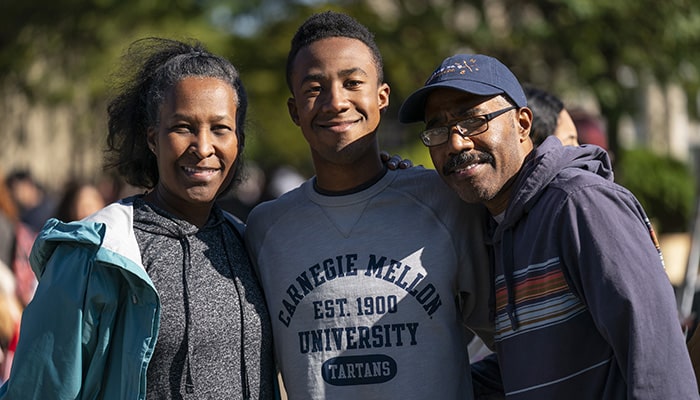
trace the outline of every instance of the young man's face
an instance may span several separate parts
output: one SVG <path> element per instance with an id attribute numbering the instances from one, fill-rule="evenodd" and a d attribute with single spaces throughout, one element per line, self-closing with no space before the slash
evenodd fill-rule
<path id="1" fill-rule="evenodd" d="M 451 133 L 446 143 L 429 148 L 434 165 L 444 180 L 464 201 L 472 203 L 484 203 L 492 214 L 496 215 L 504 211 L 508 203 L 512 184 L 522 165 L 523 160 L 532 149 L 532 143 L 529 138 L 529 129 L 532 118 L 530 110 L 526 108 L 510 110 L 488 122 L 488 129 L 482 133 L 469 137 L 463 137 L 457 134 L 457 128 L 453 126 L 456 122 L 508 108 L 510 104 L 500 96 L 490 98 L 478 97 L 455 89 L 434 89 L 427 99 L 425 108 L 426 128 L 445 126 L 452 126 Z"/>
<path id="2" fill-rule="evenodd" d="M 294 123 L 300 127 L 305 138 L 309 144 L 317 170 L 328 165 L 351 165 L 364 157 L 376 157 L 376 140 L 375 133 L 380 121 L 380 114 L 389 104 L 389 86 L 378 81 L 378 72 L 370 49 L 359 40 L 340 37 L 334 37 L 319 40 L 301 49 L 295 58 L 292 67 L 291 82 L 293 97 L 288 100 L 288 109 Z"/>

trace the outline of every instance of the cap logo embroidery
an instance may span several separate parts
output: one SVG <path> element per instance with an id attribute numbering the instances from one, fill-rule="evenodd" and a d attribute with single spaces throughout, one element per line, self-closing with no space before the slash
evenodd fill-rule
<path id="1" fill-rule="evenodd" d="M 440 77 L 448 74 L 457 72 L 458 74 L 463 75 L 467 72 L 475 72 L 479 71 L 479 67 L 476 64 L 476 60 L 473 58 L 471 58 L 467 61 L 465 60 L 455 64 L 444 66 L 435 71 L 426 82 L 426 85 Z"/>

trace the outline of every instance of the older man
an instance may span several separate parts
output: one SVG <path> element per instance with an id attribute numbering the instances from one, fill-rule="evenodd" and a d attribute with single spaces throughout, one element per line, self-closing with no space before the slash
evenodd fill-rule
<path id="1" fill-rule="evenodd" d="M 445 59 L 422 88 L 413 93 L 400 108 L 400 121 L 426 123 L 421 136 L 441 177 L 466 203 L 482 202 L 493 216 L 489 229 L 494 261 L 493 280 L 497 352 L 507 399 L 696 399 L 698 392 L 675 307 L 673 291 L 665 272 L 659 249 L 645 212 L 630 191 L 614 183 L 607 153 L 596 146 L 564 147 L 556 138 L 549 138 L 534 150 L 529 134 L 533 119 L 520 83 L 508 68 L 494 58 L 482 55 L 461 54 Z"/>

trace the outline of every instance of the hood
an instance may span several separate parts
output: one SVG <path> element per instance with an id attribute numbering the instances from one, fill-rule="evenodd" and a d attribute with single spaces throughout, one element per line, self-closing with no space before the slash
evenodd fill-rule
<path id="1" fill-rule="evenodd" d="M 559 174 L 568 169 L 579 169 L 588 171 L 611 181 L 613 180 L 613 174 L 609 157 L 605 150 L 595 145 L 571 146 L 563 146 L 557 138 L 552 136 L 547 139 L 527 156 L 519 174 L 514 184 L 513 195 L 506 210 L 503 220 L 495 229 L 492 236 L 493 243 L 501 242 L 501 255 L 503 272 L 507 295 L 507 301 L 506 310 L 513 330 L 517 330 L 519 326 L 515 305 L 514 280 L 515 258 L 513 247 L 513 236 L 512 227 L 526 214 L 533 208 L 546 188 Z"/>
<path id="2" fill-rule="evenodd" d="M 37 277 L 40 278 L 46 265 L 58 246 L 63 243 L 71 243 L 98 248 L 102 247 L 110 251 L 111 255 L 103 254 L 97 256 L 108 258 L 104 260 L 128 268 L 146 280 L 150 282 L 141 265 L 139 248 L 133 233 L 132 224 L 133 210 L 129 201 L 123 200 L 107 206 L 101 210 L 83 220 L 65 223 L 55 218 L 49 219 L 37 236 L 30 255 L 30 262 L 33 270 Z"/>
<path id="3" fill-rule="evenodd" d="M 38 235 L 33 245 L 29 260 L 35 274 L 39 279 L 43 274 L 45 266 L 60 243 L 71 243 L 97 247 L 101 245 L 106 230 L 104 225 L 96 222 L 76 222 L 64 223 L 57 219 L 51 218 L 46 223 Z"/>
<path id="4" fill-rule="evenodd" d="M 178 240 L 185 246 L 186 242 L 189 237 L 196 235 L 201 231 L 213 229 L 218 229 L 218 225 L 224 222 L 224 218 L 220 215 L 220 211 L 216 207 L 212 210 L 212 214 L 206 224 L 200 228 L 165 211 L 142 200 L 137 200 L 137 206 L 141 211 L 136 213 L 135 220 L 139 229 L 155 235 Z"/>
<path id="5" fill-rule="evenodd" d="M 567 146 L 562 146 L 560 141 L 552 136 L 547 139 L 527 156 L 514 185 L 513 194 L 505 213 L 503 222 L 499 226 L 500 230 L 510 227 L 534 206 L 545 188 L 551 183 L 558 174 L 567 169 L 579 169 L 591 172 L 611 181 L 614 177 L 609 156 L 605 150 L 595 145 Z"/>

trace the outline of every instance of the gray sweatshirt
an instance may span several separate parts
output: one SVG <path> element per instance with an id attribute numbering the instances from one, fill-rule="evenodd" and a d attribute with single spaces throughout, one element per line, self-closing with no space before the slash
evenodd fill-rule
<path id="1" fill-rule="evenodd" d="M 271 330 L 263 296 L 240 237 L 219 208 L 215 207 L 207 224 L 200 228 L 145 203 L 141 197 L 134 200 L 134 230 L 142 255 L 142 261 L 159 294 L 162 308 L 158 340 L 148 370 L 147 383 L 148 399 L 216 398 L 221 399 L 268 399 L 274 396 L 274 368 L 272 358 Z"/>

